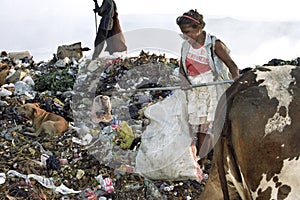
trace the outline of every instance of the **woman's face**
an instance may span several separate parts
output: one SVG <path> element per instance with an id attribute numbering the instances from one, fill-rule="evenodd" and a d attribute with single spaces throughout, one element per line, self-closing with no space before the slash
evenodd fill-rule
<path id="1" fill-rule="evenodd" d="M 185 37 L 185 39 L 189 41 L 191 43 L 195 43 L 197 40 L 202 31 L 202 27 L 201 29 L 200 26 L 198 26 L 195 28 L 191 27 L 193 26 L 187 25 L 184 25 L 180 26 L 181 31 Z"/>

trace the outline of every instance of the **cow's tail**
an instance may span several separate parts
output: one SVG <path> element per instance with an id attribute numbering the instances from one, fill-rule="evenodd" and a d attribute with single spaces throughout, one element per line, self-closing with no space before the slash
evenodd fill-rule
<path id="1" fill-rule="evenodd" d="M 221 136 L 221 137 L 217 143 L 215 147 L 215 153 L 219 155 L 218 158 L 220 158 L 216 160 L 217 170 L 218 170 L 219 178 L 223 194 L 223 196 L 224 200 L 230 200 L 229 195 L 229 194 L 226 177 L 225 164 L 224 159 L 227 159 L 225 158 L 224 157 L 224 146 L 226 143 L 226 137 Z"/>

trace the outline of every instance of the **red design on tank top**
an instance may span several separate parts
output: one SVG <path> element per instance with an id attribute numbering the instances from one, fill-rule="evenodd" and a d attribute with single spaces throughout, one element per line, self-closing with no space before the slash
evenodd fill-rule
<path id="1" fill-rule="evenodd" d="M 209 61 L 208 56 L 206 50 L 202 47 L 195 49 L 191 47 L 186 59 L 186 65 L 188 73 L 186 73 L 190 76 L 195 76 L 208 71 L 212 69 L 210 67 L 209 65 Z"/>

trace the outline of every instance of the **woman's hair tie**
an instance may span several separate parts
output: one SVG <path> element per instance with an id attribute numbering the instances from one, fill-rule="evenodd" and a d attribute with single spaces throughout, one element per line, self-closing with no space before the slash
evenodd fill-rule
<path id="1" fill-rule="evenodd" d="M 200 24 L 200 21 L 190 16 L 186 15 L 182 15 L 182 17 L 184 17 L 190 19 L 198 24 Z"/>

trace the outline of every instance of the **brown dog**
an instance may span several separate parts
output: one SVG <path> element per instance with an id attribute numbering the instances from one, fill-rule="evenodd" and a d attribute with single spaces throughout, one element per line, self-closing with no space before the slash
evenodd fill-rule
<path id="1" fill-rule="evenodd" d="M 68 128 L 68 122 L 62 117 L 56 114 L 47 112 L 39 107 L 38 104 L 34 103 L 27 103 L 17 108 L 18 113 L 32 119 L 32 124 L 34 129 L 34 133 L 26 132 L 25 133 L 25 134 L 33 136 L 38 136 L 42 133 L 53 136 L 65 132 Z"/>

